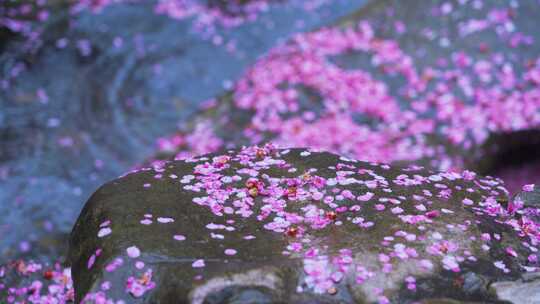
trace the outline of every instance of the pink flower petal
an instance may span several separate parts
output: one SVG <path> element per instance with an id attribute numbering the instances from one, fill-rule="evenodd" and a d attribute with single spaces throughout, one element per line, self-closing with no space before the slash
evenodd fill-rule
<path id="1" fill-rule="evenodd" d="M 182 241 L 186 240 L 186 237 L 183 235 L 174 235 L 173 238 L 178 241 Z"/>
<path id="2" fill-rule="evenodd" d="M 100 238 L 104 237 L 110 234 L 111 234 L 112 230 L 110 228 L 106 227 L 105 228 L 101 228 L 98 232 L 97 236 Z"/>
<path id="3" fill-rule="evenodd" d="M 237 253 L 238 252 L 234 249 L 225 249 L 224 253 L 227 255 L 232 256 L 232 255 L 236 255 Z"/>
<path id="4" fill-rule="evenodd" d="M 140 256 L 140 250 L 135 246 L 131 246 L 126 249 L 126 251 L 129 257 L 134 258 L 136 258 Z"/>
<path id="5" fill-rule="evenodd" d="M 203 259 L 199 259 L 197 260 L 192 263 L 192 267 L 195 268 L 200 268 L 205 267 L 205 263 Z"/>
<path id="6" fill-rule="evenodd" d="M 534 191 L 534 189 L 535 185 L 533 184 L 526 184 L 528 185 L 524 185 L 522 188 L 522 190 L 526 192 L 530 192 Z"/>
<path id="7" fill-rule="evenodd" d="M 163 223 L 170 223 L 174 222 L 174 219 L 173 218 L 163 217 L 158 217 L 157 220 L 158 222 Z"/>

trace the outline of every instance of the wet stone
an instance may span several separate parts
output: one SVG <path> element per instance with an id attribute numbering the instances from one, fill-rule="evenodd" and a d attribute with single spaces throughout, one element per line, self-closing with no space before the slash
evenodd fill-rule
<path id="1" fill-rule="evenodd" d="M 269 304 L 274 303 L 273 298 L 270 290 L 263 288 L 244 287 L 236 286 L 231 287 L 227 287 L 214 293 L 207 295 L 204 301 L 204 304 L 219 304 L 224 303 L 231 304 L 250 303 L 254 303 Z"/>
<path id="2" fill-rule="evenodd" d="M 496 294 L 500 299 L 506 300 L 512 303 L 533 304 L 540 303 L 540 280 L 536 280 L 531 282 L 497 282 L 492 285 L 492 288 Z"/>
<path id="3" fill-rule="evenodd" d="M 518 194 L 518 195 L 523 201 L 525 207 L 532 208 L 540 208 L 540 187 L 535 187 L 530 191 L 523 191 Z"/>
<path id="4" fill-rule="evenodd" d="M 353 160 L 326 152 L 302 149 L 279 149 L 270 145 L 201 156 L 134 171 L 104 185 L 88 200 L 71 233 L 69 256 L 74 283 L 76 300 L 105 298 L 133 303 L 347 303 L 505 303 L 499 299 L 504 293 L 494 293 L 487 288 L 498 282 L 510 282 L 520 288 L 532 281 L 522 281 L 523 274 L 539 271 L 536 253 L 540 237 L 538 224 L 527 217 L 521 205 L 510 200 L 501 180 L 476 175 L 471 172 L 455 173 L 430 171 L 417 166 L 399 167 Z"/>
<path id="5" fill-rule="evenodd" d="M 463 292 L 470 294 L 480 293 L 480 294 L 484 293 L 487 286 L 487 284 L 486 280 L 482 277 L 473 272 L 467 272 L 463 277 Z"/>

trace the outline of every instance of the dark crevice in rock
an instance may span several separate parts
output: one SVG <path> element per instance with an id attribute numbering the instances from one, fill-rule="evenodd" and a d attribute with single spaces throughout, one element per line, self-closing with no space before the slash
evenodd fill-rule
<path id="1" fill-rule="evenodd" d="M 507 166 L 515 166 L 539 160 L 540 158 L 540 130 L 525 130 L 527 131 L 522 131 L 499 135 L 496 137 L 497 145 L 497 151 L 493 157 L 493 163 L 486 173 L 495 172 Z"/>
<path id="2" fill-rule="evenodd" d="M 480 158 L 472 160 L 468 167 L 479 172 L 480 174 L 501 177 L 506 183 L 511 193 L 520 190 L 515 188 L 512 184 L 519 184 L 521 180 L 520 176 L 527 175 L 528 179 L 538 177 L 540 178 L 540 174 L 534 174 L 534 168 L 540 165 L 540 129 L 530 129 L 521 131 L 497 134 L 492 136 L 481 149 Z M 535 182 L 535 180 L 531 180 L 528 182 Z"/>
<path id="3" fill-rule="evenodd" d="M 6 28 L 0 28 L 0 54 L 3 53 L 3 52 L 10 41 L 16 38 L 18 36 L 13 32 L 11 31 Z"/>

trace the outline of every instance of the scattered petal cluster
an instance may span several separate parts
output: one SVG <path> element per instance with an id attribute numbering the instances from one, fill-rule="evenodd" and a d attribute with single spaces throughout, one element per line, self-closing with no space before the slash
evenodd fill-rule
<path id="1" fill-rule="evenodd" d="M 213 242 L 219 242 L 242 226 L 243 219 L 259 221 L 265 232 L 285 240 L 281 253 L 285 258 L 301 260 L 304 275 L 296 290 L 300 292 L 310 292 L 333 295 L 339 292 L 339 285 L 352 280 L 359 285 L 391 275 L 405 263 L 416 266 L 402 280 L 408 290 L 414 293 L 417 289 L 417 280 L 437 271 L 460 273 L 464 264 L 476 262 L 484 256 L 492 254 L 499 258 L 493 260 L 493 269 L 503 274 L 538 271 L 540 267 L 537 253 L 540 242 L 540 223 L 534 220 L 540 210 L 527 207 L 517 198 L 507 203 L 501 202 L 501 197 L 509 197 L 500 179 L 479 176 L 469 171 L 458 173 L 429 171 L 419 166 L 411 166 L 395 172 L 391 166 L 382 163 L 358 161 L 314 149 L 279 149 L 270 143 L 263 146 L 252 146 L 222 154 L 213 154 L 188 158 L 180 162 L 190 165 L 192 169 L 181 176 L 174 174 L 164 175 L 164 166 L 141 169 L 145 171 L 155 171 L 156 182 L 173 182 L 180 189 L 194 194 L 192 201 L 180 201 L 209 210 L 214 216 L 210 222 L 197 223 L 209 231 Z M 23 298 L 34 303 L 46 303 L 36 299 L 50 298 L 64 304 L 74 297 L 69 269 L 56 268 L 46 271 L 42 265 L 19 262 L 0 272 L 0 278 L 10 269 L 22 277 L 42 274 L 45 281 L 37 280 L 28 286 L 7 289 L 12 303 Z M 153 270 L 144 264 L 144 249 L 132 244 L 126 247 L 123 257 L 118 257 L 103 267 L 106 272 L 114 272 L 126 266 L 136 272 L 125 280 L 125 292 L 130 297 L 139 298 L 157 286 L 153 279 Z M 520 238 L 520 244 L 504 245 L 502 235 L 495 231 L 477 231 L 477 224 L 486 221 L 509 228 Z M 138 225 L 172 225 L 176 222 L 174 214 L 145 214 L 142 219 L 135 219 Z M 123 303 L 106 298 L 111 285 L 106 280 L 99 291 L 86 295 L 87 302 Z M 202 279 L 211 262 L 202 257 L 193 257 L 187 266 L 199 272 Z M 350 246 L 363 237 L 367 238 L 378 248 L 371 260 L 360 247 Z M 110 220 L 105 220 L 99 226 L 97 238 L 106 238 L 115 233 Z M 235 248 L 225 247 L 221 253 L 223 259 L 235 258 L 250 246 L 239 246 Z M 181 247 L 191 239 L 190 235 L 175 233 L 170 236 L 171 243 Z M 89 270 L 99 261 L 102 250 L 98 247 L 87 262 Z M 384 287 L 374 292 L 380 303 L 389 303 Z M 341 232 L 353 229 L 354 241 L 347 242 L 347 236 Z M 335 237 L 340 240 L 330 247 L 322 239 Z M 384 229 L 387 222 L 400 222 L 399 228 Z M 312 159 L 330 161 L 328 166 L 320 167 Z M 243 242 L 249 242 L 255 238 L 249 231 L 243 238 Z M 524 191 L 535 191 L 534 183 L 523 186 Z M 50 281 L 53 285 L 44 291 L 42 286 Z M 383 235 L 372 233 L 383 228 Z M 146 185 L 140 184 L 141 189 L 152 189 Z M 459 238 L 462 234 L 469 235 L 469 239 Z"/>

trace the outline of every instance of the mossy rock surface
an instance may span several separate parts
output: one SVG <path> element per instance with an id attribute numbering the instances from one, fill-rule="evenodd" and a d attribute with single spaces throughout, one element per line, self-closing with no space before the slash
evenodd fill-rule
<path id="1" fill-rule="evenodd" d="M 537 241 L 535 236 L 516 232 L 515 220 L 520 217 L 519 212 L 509 211 L 507 194 L 500 181 L 466 172 L 462 174 L 431 172 L 418 167 L 399 168 L 381 164 L 350 160 L 331 153 L 300 149 L 280 150 L 270 146 L 248 148 L 172 162 L 130 173 L 101 187 L 87 202 L 71 234 L 70 253 L 77 302 L 87 294 L 103 294 L 112 299 L 123 299 L 129 303 L 372 303 L 389 301 L 393 303 L 448 303 L 501 302 L 487 287 L 495 281 L 518 281 L 526 271 L 535 272 L 538 265 L 528 259 Z"/>

